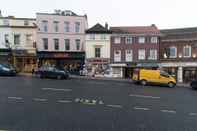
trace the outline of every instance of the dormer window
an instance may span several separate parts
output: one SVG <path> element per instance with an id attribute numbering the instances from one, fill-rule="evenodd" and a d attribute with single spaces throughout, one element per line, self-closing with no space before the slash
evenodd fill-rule
<path id="1" fill-rule="evenodd" d="M 67 16 L 71 16 L 72 14 L 72 12 L 70 11 L 65 11 L 65 15 Z"/>

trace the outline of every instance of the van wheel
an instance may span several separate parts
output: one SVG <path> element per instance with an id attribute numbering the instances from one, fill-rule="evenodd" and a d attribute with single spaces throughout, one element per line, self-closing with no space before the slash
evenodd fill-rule
<path id="1" fill-rule="evenodd" d="M 172 82 L 169 82 L 168 85 L 171 89 L 172 88 L 176 85 Z"/>
<path id="2" fill-rule="evenodd" d="M 141 85 L 145 86 L 146 84 L 147 86 L 147 81 L 145 80 L 141 80 Z"/>

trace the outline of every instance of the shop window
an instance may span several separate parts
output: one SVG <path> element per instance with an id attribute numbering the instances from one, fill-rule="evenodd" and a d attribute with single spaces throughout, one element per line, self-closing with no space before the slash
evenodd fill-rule
<path id="1" fill-rule="evenodd" d="M 95 48 L 95 56 L 96 58 L 100 58 L 101 56 L 101 48 Z"/>
<path id="2" fill-rule="evenodd" d="M 59 39 L 54 39 L 54 48 L 55 50 L 59 50 Z"/>
<path id="3" fill-rule="evenodd" d="M 183 56 L 186 57 L 191 57 L 191 46 L 184 46 L 183 49 Z"/>

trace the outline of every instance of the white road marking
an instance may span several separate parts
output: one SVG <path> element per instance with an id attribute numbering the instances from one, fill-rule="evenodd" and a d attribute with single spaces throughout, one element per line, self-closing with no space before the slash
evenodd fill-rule
<path id="1" fill-rule="evenodd" d="M 120 105 L 107 105 L 108 107 L 121 108 L 123 107 Z"/>
<path id="2" fill-rule="evenodd" d="M 8 99 L 10 99 L 21 100 L 24 98 L 20 97 L 8 97 Z"/>
<path id="3" fill-rule="evenodd" d="M 130 94 L 129 96 L 133 97 L 146 98 L 156 99 L 160 99 L 160 97 L 148 96 L 142 95 Z"/>
<path id="4" fill-rule="evenodd" d="M 46 90 L 55 91 L 60 91 L 69 92 L 73 90 L 71 89 L 63 89 L 51 88 L 42 88 L 42 90 Z"/>
<path id="5" fill-rule="evenodd" d="M 132 109 L 138 110 L 142 110 L 147 111 L 151 109 L 147 108 L 137 107 L 135 107 Z"/>
<path id="6" fill-rule="evenodd" d="M 32 99 L 35 101 L 46 102 L 47 100 L 47 99 L 35 98 Z"/>
<path id="7" fill-rule="evenodd" d="M 189 113 L 190 116 L 197 116 L 197 113 Z"/>
<path id="8" fill-rule="evenodd" d="M 72 103 L 72 101 L 68 100 L 59 100 L 56 102 L 63 103 Z"/>
<path id="9" fill-rule="evenodd" d="M 172 110 L 160 110 L 161 112 L 168 113 L 176 114 L 176 111 Z"/>

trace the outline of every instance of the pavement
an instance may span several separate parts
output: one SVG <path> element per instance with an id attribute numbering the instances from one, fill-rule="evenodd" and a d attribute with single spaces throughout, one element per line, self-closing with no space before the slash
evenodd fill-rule
<path id="1" fill-rule="evenodd" d="M 70 75 L 71 78 L 78 79 L 94 80 L 111 81 L 126 82 L 133 82 L 132 79 L 117 78 L 112 78 L 102 77 L 98 77 L 84 76 L 74 75 Z M 190 84 L 188 83 L 177 83 L 177 85 L 175 86 L 179 87 L 183 87 L 190 88 Z M 32 74 L 30 73 L 20 73 L 19 76 L 32 77 Z"/>
<path id="2" fill-rule="evenodd" d="M 155 86 L 147 86 L 145 87 L 127 82 L 81 79 L 58 80 L 52 79 L 43 79 L 22 76 L 18 77 L 0 77 L 0 130 L 11 131 L 197 131 L 197 106 L 196 102 L 197 98 L 197 92 L 188 88 L 170 88 Z"/>

